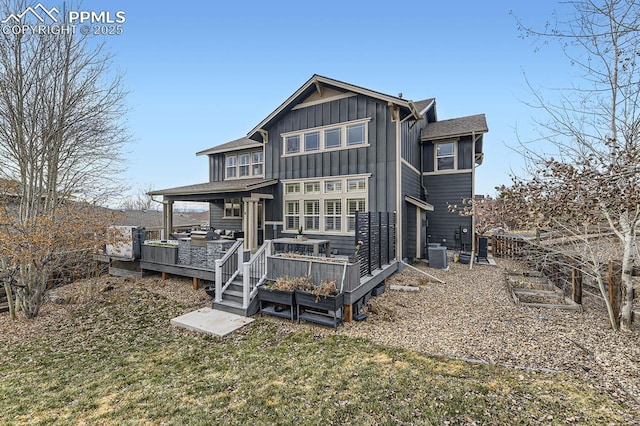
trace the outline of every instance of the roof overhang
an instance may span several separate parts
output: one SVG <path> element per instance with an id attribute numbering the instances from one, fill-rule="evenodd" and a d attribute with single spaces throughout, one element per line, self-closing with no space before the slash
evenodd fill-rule
<path id="1" fill-rule="evenodd" d="M 434 210 L 434 206 L 418 198 L 408 195 L 405 196 L 405 201 L 406 201 L 420 209 L 424 211 L 432 211 Z"/>
<path id="2" fill-rule="evenodd" d="M 195 156 L 232 152 L 250 149 L 259 148 L 263 148 L 264 145 L 260 142 L 247 138 L 242 138 L 207 149 L 197 152 Z"/>
<path id="3" fill-rule="evenodd" d="M 444 120 L 428 123 L 426 127 L 422 130 L 421 139 L 423 142 L 457 138 L 471 135 L 479 137 L 488 132 L 488 127 L 486 122 L 486 118 L 484 114 L 478 114 L 476 115 Z"/>
<path id="4" fill-rule="evenodd" d="M 151 191 L 147 194 L 153 196 L 174 197 L 181 197 L 238 193 L 244 193 L 249 192 L 276 184 L 279 180 L 275 179 L 266 180 L 261 178 L 254 178 L 250 179 L 241 179 L 216 182 L 210 182 L 171 188 Z"/>
<path id="5" fill-rule="evenodd" d="M 262 131 L 274 120 L 284 112 L 291 108 L 304 97 L 316 90 L 323 85 L 340 89 L 346 91 L 364 95 L 395 105 L 405 110 L 408 115 L 412 115 L 416 119 L 422 118 L 420 113 L 412 101 L 397 97 L 388 95 L 368 89 L 315 74 L 312 77 L 268 116 L 247 134 L 249 138 L 258 132 Z"/>

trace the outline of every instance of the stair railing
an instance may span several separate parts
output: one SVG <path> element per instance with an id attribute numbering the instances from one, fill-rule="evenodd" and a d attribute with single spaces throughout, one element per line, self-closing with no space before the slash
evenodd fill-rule
<path id="1" fill-rule="evenodd" d="M 270 256 L 272 252 L 272 244 L 271 240 L 265 240 L 263 245 L 259 248 L 249 261 L 242 264 L 243 268 L 243 309 L 247 309 L 249 305 L 258 292 L 258 286 L 264 282 L 267 276 L 267 269 L 266 265 L 267 261 L 267 256 Z"/>
<path id="2" fill-rule="evenodd" d="M 234 279 L 240 274 L 244 259 L 243 244 L 243 239 L 239 238 L 223 257 L 215 261 L 215 302 L 221 302 L 223 293 L 229 286 Z"/>

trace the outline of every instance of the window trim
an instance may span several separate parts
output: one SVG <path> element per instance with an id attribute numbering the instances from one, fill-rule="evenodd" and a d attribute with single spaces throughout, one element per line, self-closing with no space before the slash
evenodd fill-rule
<path id="1" fill-rule="evenodd" d="M 283 190 L 283 234 L 293 234 L 298 232 L 298 228 L 291 228 L 287 227 L 288 218 L 293 215 L 287 214 L 287 202 L 298 202 L 299 208 L 297 216 L 298 226 L 302 225 L 305 233 L 319 235 L 336 235 L 347 236 L 354 235 L 354 230 L 349 231 L 349 222 L 354 216 L 348 214 L 348 206 L 349 200 L 363 200 L 365 211 L 369 206 L 369 179 L 372 174 L 362 174 L 358 175 L 352 175 L 332 176 L 320 178 L 290 179 L 282 180 Z M 305 201 L 319 201 L 319 210 L 320 216 L 317 230 L 309 230 L 305 228 L 307 215 Z M 347 192 L 347 181 L 354 179 L 364 179 L 364 188 L 357 191 Z M 327 201 L 340 201 L 340 214 L 327 214 L 326 205 Z M 340 217 L 340 230 L 331 229 L 327 230 L 327 217 L 335 218 Z M 306 193 L 304 189 L 307 183 L 319 182 L 321 192 Z M 327 191 L 326 183 L 340 181 L 341 192 Z M 297 193 L 287 193 L 286 189 L 288 185 L 298 185 L 301 190 Z"/>
<path id="2" fill-rule="evenodd" d="M 253 150 L 251 151 L 245 151 L 226 154 L 224 156 L 225 171 L 224 172 L 224 180 L 229 180 L 244 179 L 256 177 L 264 177 L 264 150 Z M 254 174 L 254 165 L 262 164 L 262 173 L 258 174 Z M 262 158 L 262 162 L 254 162 L 254 154 L 256 154 L 261 152 Z M 240 156 L 248 155 L 248 164 L 240 164 Z M 248 167 L 248 174 L 240 176 L 240 167 Z M 234 176 L 229 176 L 229 169 L 235 170 Z M 233 158 L 233 165 L 229 166 L 228 163 L 231 158 Z"/>
<path id="3" fill-rule="evenodd" d="M 434 143 L 434 172 L 449 172 L 458 170 L 458 144 L 456 140 L 448 140 L 444 141 L 441 141 Z M 453 154 L 440 157 L 438 155 L 438 145 L 444 145 L 447 144 L 453 144 Z M 448 158 L 452 156 L 453 158 L 453 168 L 439 169 L 438 164 L 438 160 L 441 158 Z"/>
<path id="4" fill-rule="evenodd" d="M 371 117 L 343 122 L 330 125 L 322 126 L 287 132 L 281 134 L 282 152 L 282 157 L 286 157 L 302 155 L 306 155 L 318 153 L 361 148 L 370 146 L 369 139 L 369 124 Z M 350 126 L 363 125 L 364 135 L 364 141 L 361 143 L 348 145 L 348 130 Z M 335 147 L 326 147 L 326 141 L 325 132 L 328 130 L 337 130 L 340 129 L 340 145 Z M 305 135 L 318 132 L 319 144 L 319 149 L 306 150 L 306 146 Z M 287 142 L 289 137 L 298 137 L 298 150 L 294 152 L 288 152 L 287 147 Z"/>
<path id="5" fill-rule="evenodd" d="M 242 219 L 242 202 L 241 198 L 235 197 L 237 198 L 225 198 L 223 201 L 223 219 Z M 238 201 L 238 216 L 233 215 L 235 210 L 234 205 L 234 201 Z M 231 204 L 231 209 L 232 215 L 227 215 L 227 204 Z"/>

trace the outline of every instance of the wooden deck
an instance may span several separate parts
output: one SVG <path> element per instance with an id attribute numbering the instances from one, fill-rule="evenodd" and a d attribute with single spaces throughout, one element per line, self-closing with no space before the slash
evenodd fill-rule
<path id="1" fill-rule="evenodd" d="M 360 286 L 350 292 L 345 293 L 345 305 L 350 305 L 356 302 L 380 284 L 394 273 L 398 271 L 398 262 L 394 260 L 384 266 L 380 269 L 373 270 L 371 275 L 367 275 L 360 278 Z"/>
<path id="2" fill-rule="evenodd" d="M 215 270 L 211 269 L 187 265 L 181 265 L 177 264 L 173 265 L 144 261 L 140 260 L 140 267 L 142 271 L 155 271 L 163 274 L 163 279 L 166 278 L 166 274 L 170 274 L 180 276 L 189 277 L 193 278 L 193 284 L 195 289 L 199 288 L 199 279 L 215 282 Z"/>

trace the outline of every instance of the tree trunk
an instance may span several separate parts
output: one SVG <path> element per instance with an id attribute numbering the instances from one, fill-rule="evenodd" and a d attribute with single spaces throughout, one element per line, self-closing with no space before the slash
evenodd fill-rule
<path id="1" fill-rule="evenodd" d="M 633 226 L 626 221 L 621 220 L 621 224 L 624 232 L 624 249 L 622 263 L 622 273 L 621 278 L 624 288 L 625 296 L 622 305 L 620 327 L 622 331 L 630 331 L 632 326 L 633 304 L 633 283 L 632 274 L 634 259 L 636 241 L 635 230 L 635 226 Z"/>

